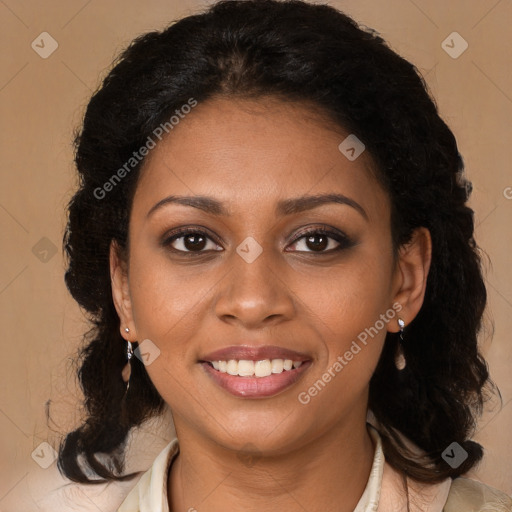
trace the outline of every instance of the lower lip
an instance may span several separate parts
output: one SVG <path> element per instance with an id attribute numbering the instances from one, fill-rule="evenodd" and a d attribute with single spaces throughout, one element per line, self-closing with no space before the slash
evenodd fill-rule
<path id="1" fill-rule="evenodd" d="M 216 370 L 206 362 L 199 363 L 210 377 L 221 387 L 229 392 L 234 396 L 246 398 L 263 398 L 273 396 L 281 392 L 296 382 L 311 365 L 311 361 L 306 361 L 298 368 L 290 370 L 286 370 L 279 374 L 275 374 L 265 377 L 244 377 L 236 376 Z"/>

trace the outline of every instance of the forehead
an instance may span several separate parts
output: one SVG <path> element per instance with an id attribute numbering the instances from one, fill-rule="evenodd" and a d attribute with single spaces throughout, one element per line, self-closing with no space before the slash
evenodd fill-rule
<path id="1" fill-rule="evenodd" d="M 166 195 L 177 194 L 214 196 L 226 204 L 233 214 L 240 208 L 262 208 L 284 198 L 323 193 L 341 193 L 367 205 L 370 215 L 386 205 L 388 198 L 371 171 L 372 159 L 364 152 L 352 162 L 338 147 L 350 134 L 322 115 L 320 111 L 311 105 L 285 103 L 275 99 L 248 100 L 217 98 L 198 105 L 175 125 L 172 130 L 148 155 L 142 169 L 134 200 L 134 209 L 148 210 Z"/>

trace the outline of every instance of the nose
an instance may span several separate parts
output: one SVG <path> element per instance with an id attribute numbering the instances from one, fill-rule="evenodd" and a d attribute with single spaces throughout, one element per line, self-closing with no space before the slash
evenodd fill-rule
<path id="1" fill-rule="evenodd" d="M 246 328 L 255 328 L 269 326 L 292 318 L 295 311 L 294 295 L 286 279 L 287 273 L 271 250 L 265 250 L 252 262 L 247 261 L 234 251 L 228 263 L 230 270 L 226 276 L 221 281 L 215 303 L 215 313 L 223 322 L 240 323 Z"/>

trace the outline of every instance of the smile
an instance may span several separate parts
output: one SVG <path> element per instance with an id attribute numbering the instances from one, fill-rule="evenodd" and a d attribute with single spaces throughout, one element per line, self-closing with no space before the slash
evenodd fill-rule
<path id="1" fill-rule="evenodd" d="M 248 360 L 232 360 L 225 361 L 210 361 L 214 369 L 222 373 L 227 373 L 231 375 L 236 375 L 244 377 L 250 377 L 254 376 L 258 378 L 266 377 L 273 374 L 277 374 L 297 368 L 301 366 L 302 361 L 293 361 L 289 359 L 268 359 L 256 361 Z"/>
<path id="2" fill-rule="evenodd" d="M 247 398 L 264 398 L 273 396 L 283 391 L 295 383 L 311 365 L 311 361 L 294 361 L 290 359 L 268 359 L 255 361 L 251 360 L 238 360 L 232 359 L 225 361 L 200 361 L 201 365 L 209 377 L 222 388 L 235 396 Z"/>

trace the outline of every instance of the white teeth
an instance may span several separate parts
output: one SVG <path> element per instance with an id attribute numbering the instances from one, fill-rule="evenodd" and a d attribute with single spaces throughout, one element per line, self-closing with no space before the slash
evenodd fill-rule
<path id="1" fill-rule="evenodd" d="M 254 373 L 256 377 L 263 377 L 270 376 L 272 373 L 271 361 L 269 360 L 263 360 L 255 362 L 254 367 Z"/>
<path id="2" fill-rule="evenodd" d="M 250 360 L 240 360 L 238 363 L 238 375 L 241 376 L 250 376 L 254 375 L 255 370 L 254 365 L 254 361 Z"/>
<path id="3" fill-rule="evenodd" d="M 247 360 L 212 361 L 210 361 L 216 371 L 236 376 L 249 377 L 253 376 L 260 377 L 266 377 L 274 374 L 278 374 L 289 370 L 298 368 L 302 365 L 302 361 L 293 361 L 289 359 L 271 359 L 257 361 Z"/>
<path id="4" fill-rule="evenodd" d="M 273 373 L 282 373 L 282 372 L 284 368 L 284 363 L 283 359 L 275 359 L 271 361 L 272 374 Z"/>
<path id="5" fill-rule="evenodd" d="M 229 360 L 227 363 L 227 373 L 231 375 L 238 375 L 238 362 L 235 360 Z"/>

